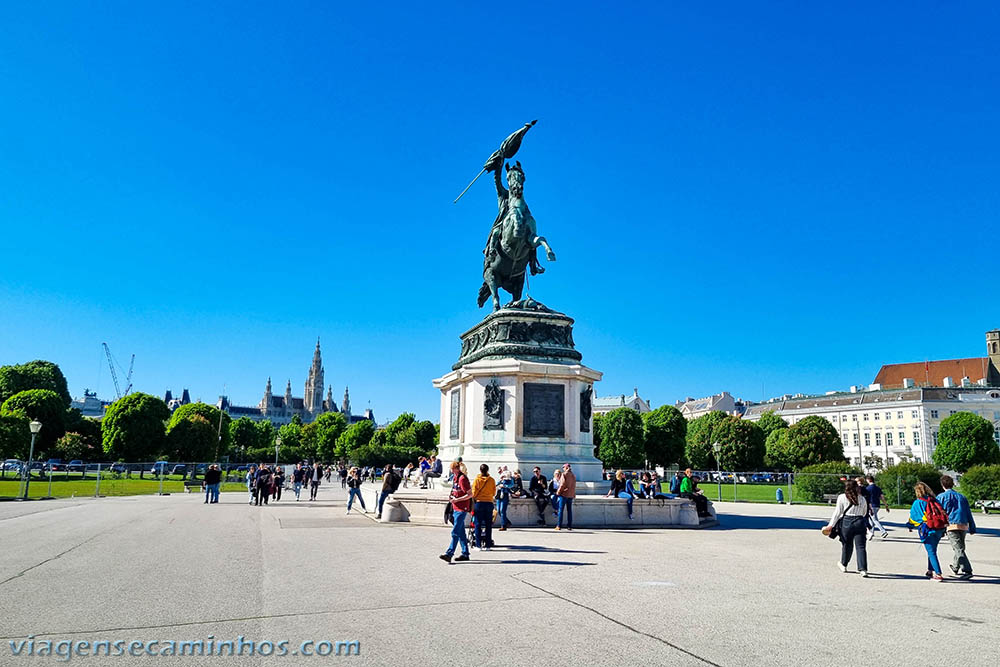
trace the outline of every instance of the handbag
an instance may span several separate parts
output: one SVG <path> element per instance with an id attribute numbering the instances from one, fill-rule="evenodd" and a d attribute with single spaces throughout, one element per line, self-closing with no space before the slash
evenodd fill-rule
<path id="1" fill-rule="evenodd" d="M 834 539 L 841 538 L 842 534 L 842 523 L 846 513 L 853 505 L 849 505 L 840 518 L 835 522 L 830 531 L 827 535 L 830 539 Z"/>

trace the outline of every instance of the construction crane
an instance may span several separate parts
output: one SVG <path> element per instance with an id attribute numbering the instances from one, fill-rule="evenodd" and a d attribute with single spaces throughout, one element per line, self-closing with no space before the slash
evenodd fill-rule
<path id="1" fill-rule="evenodd" d="M 114 360 L 113 356 L 107 343 L 105 341 L 102 345 L 107 358 L 112 379 L 115 387 L 116 395 L 116 400 L 128 395 L 131 391 L 132 387 L 132 377 L 135 354 L 131 355 L 130 365 L 125 380 L 127 385 L 123 394 L 121 391 L 117 373 L 115 369 L 116 362 Z"/>

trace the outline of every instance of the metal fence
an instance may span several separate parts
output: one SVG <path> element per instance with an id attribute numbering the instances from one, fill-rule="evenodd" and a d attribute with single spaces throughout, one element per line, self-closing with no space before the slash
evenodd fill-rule
<path id="1" fill-rule="evenodd" d="M 32 462 L 29 473 L 24 462 L 9 460 L 0 467 L 0 499 L 25 498 L 31 499 L 48 498 L 93 497 L 200 492 L 208 463 L 143 462 L 139 463 L 60 463 Z M 245 490 L 245 478 L 249 465 L 218 463 L 222 476 L 222 491 Z"/>
<path id="2" fill-rule="evenodd" d="M 844 490 L 842 480 L 847 474 L 784 473 L 778 472 L 749 472 L 695 471 L 693 475 L 700 479 L 699 488 L 709 500 L 739 502 L 780 503 L 793 504 L 835 502 L 836 496 Z M 886 499 L 895 506 L 908 502 L 906 483 L 897 476 L 894 488 L 883 488 Z"/>

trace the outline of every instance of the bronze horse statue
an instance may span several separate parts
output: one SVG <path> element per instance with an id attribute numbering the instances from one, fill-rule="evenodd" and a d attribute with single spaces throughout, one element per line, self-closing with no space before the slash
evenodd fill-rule
<path id="1" fill-rule="evenodd" d="M 498 290 L 502 288 L 511 294 L 514 302 L 521 300 L 527 268 L 533 275 L 545 272 L 543 267 L 539 266 L 536 251 L 539 246 L 545 247 L 548 261 L 556 261 L 556 256 L 544 237 L 537 235 L 535 221 L 523 197 L 524 173 L 520 163 L 506 165 L 507 188 L 503 186 L 501 171 L 503 152 L 499 151 L 487 164 L 486 170 L 494 172 L 499 211 L 492 228 L 484 251 L 483 283 L 480 288 L 477 302 L 480 308 L 492 297 L 494 312 L 501 308 Z"/>

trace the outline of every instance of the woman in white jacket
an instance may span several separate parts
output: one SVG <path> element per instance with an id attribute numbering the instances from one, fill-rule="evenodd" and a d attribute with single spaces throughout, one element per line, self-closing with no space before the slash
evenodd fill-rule
<path id="1" fill-rule="evenodd" d="M 842 544 L 842 554 L 838 565 L 842 572 L 847 572 L 847 566 L 851 559 L 852 551 L 856 550 L 858 570 L 862 577 L 868 577 L 868 568 L 866 546 L 868 504 L 866 500 L 859 492 L 858 486 L 855 480 L 849 479 L 844 482 L 845 490 L 838 497 L 835 509 L 828 525 L 823 528 L 823 533 L 829 535 L 834 526 L 840 521 L 840 540 Z"/>

